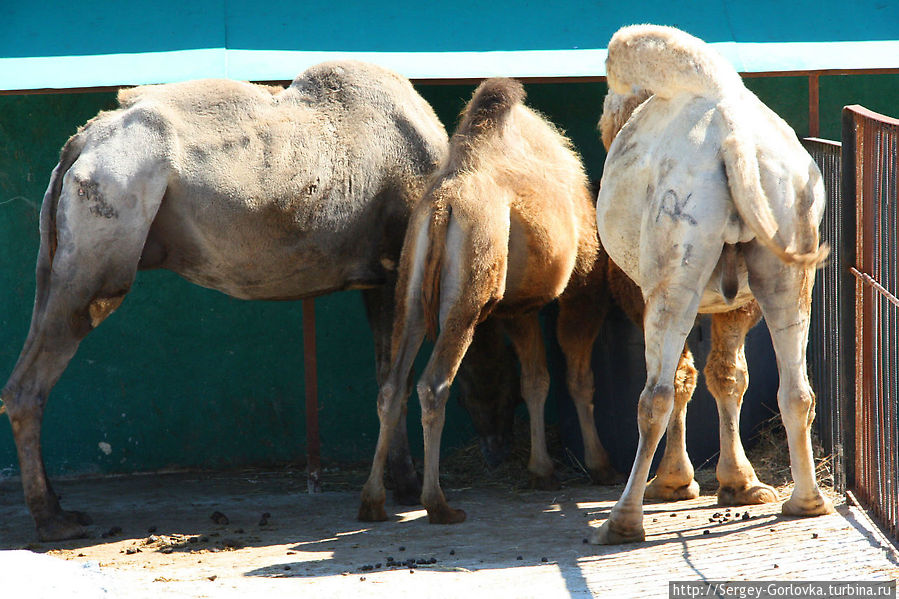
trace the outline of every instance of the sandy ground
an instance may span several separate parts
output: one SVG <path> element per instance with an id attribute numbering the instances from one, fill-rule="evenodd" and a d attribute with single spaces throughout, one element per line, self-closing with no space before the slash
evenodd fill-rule
<path id="1" fill-rule="evenodd" d="M 388 596 L 447 597 L 468 593 L 504 597 L 668 597 L 668 580 L 886 580 L 899 578 L 899 567 L 886 541 L 858 509 L 842 504 L 835 515 L 809 519 L 781 518 L 778 504 L 723 510 L 709 494 L 692 501 L 646 505 L 647 542 L 615 547 L 585 545 L 589 524 L 604 521 L 623 487 L 593 487 L 576 483 L 554 492 L 504 488 L 500 485 L 445 489 L 452 505 L 466 509 L 469 520 L 456 526 L 430 526 L 423 510 L 388 504 L 389 522 L 372 524 L 356 522 L 359 481 L 345 475 L 325 474 L 325 493 L 308 495 L 303 473 L 246 471 L 233 473 L 182 473 L 57 482 L 65 507 L 89 511 L 94 520 L 90 539 L 38 544 L 17 481 L 0 482 L 0 583 L 3 597 L 29 598 L 58 597 L 236 597 L 257 596 L 377 597 Z"/>

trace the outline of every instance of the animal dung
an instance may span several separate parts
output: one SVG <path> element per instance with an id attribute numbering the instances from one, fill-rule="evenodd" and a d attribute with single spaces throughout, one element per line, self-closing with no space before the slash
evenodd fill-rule
<path id="1" fill-rule="evenodd" d="M 219 511 L 215 511 L 210 515 L 210 519 L 215 523 L 222 526 L 230 524 L 230 519 L 226 515 Z"/>

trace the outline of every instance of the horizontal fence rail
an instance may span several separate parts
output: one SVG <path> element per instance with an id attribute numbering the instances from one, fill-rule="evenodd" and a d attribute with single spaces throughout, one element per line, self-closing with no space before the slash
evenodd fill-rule
<path id="1" fill-rule="evenodd" d="M 854 278 L 855 302 L 855 343 L 854 472 L 849 484 L 857 496 L 895 538 L 899 538 L 899 399 L 899 332 L 899 299 L 897 295 L 897 243 L 899 235 L 899 221 L 897 217 L 897 193 L 899 189 L 899 120 L 883 116 L 858 106 L 848 106 L 843 110 L 843 135 L 844 149 L 851 143 L 853 150 L 844 153 L 843 178 L 851 178 L 851 183 L 844 188 L 844 195 L 851 192 L 855 213 L 854 257 L 847 272 Z"/>

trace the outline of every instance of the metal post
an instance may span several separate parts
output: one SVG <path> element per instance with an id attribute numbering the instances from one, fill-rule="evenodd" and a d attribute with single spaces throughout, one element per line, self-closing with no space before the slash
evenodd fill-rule
<path id="1" fill-rule="evenodd" d="M 809 122 L 808 124 L 810 137 L 817 137 L 820 135 L 819 130 L 819 78 L 818 74 L 811 74 L 809 77 Z"/>
<path id="2" fill-rule="evenodd" d="M 307 486 L 309 494 L 321 492 L 321 468 L 317 389 L 317 359 L 316 352 L 314 299 L 310 298 L 302 300 L 303 320 L 303 336 L 306 409 L 307 470 Z"/>
<path id="3" fill-rule="evenodd" d="M 856 227 L 857 207 L 856 184 L 856 122 L 853 114 L 847 106 L 842 112 L 842 165 L 841 170 L 842 200 L 842 234 L 839 241 L 841 262 L 840 267 L 840 295 L 842 308 L 840 318 L 841 352 L 839 368 L 842 380 L 841 415 L 842 419 L 845 483 L 847 489 L 854 489 L 856 485 L 856 316 L 856 281 L 848 268 L 856 266 Z"/>

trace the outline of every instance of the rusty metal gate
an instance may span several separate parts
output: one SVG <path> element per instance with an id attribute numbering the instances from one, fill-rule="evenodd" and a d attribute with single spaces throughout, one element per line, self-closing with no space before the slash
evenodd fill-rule
<path id="1" fill-rule="evenodd" d="M 820 236 L 832 246 L 830 262 L 820 271 L 814 292 L 809 351 L 809 370 L 818 398 L 816 429 L 825 451 L 831 456 L 837 489 L 850 491 L 866 506 L 895 539 L 899 539 L 899 360 L 897 243 L 899 235 L 897 196 L 899 181 L 899 121 L 853 105 L 843 111 L 843 144 L 809 137 L 803 142 L 822 170 L 829 199 Z"/>
<path id="2" fill-rule="evenodd" d="M 843 109 L 843 196 L 848 205 L 854 205 L 854 236 L 845 231 L 848 270 L 846 286 L 854 285 L 854 339 L 855 385 L 853 468 L 847 481 L 851 488 L 895 538 L 899 538 L 899 399 L 899 349 L 897 281 L 897 240 L 899 225 L 897 218 L 897 193 L 899 189 L 899 120 L 883 116 L 858 106 L 850 106 Z M 849 337 L 849 329 L 844 329 L 844 338 Z"/>

